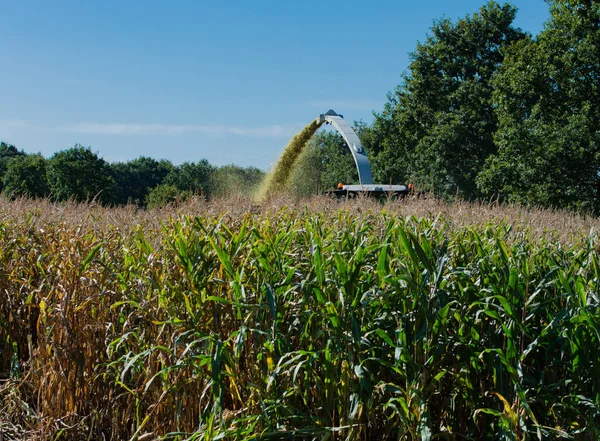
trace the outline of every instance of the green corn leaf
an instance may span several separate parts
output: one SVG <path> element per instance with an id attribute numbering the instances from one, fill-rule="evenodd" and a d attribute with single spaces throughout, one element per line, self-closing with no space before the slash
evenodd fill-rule
<path id="1" fill-rule="evenodd" d="M 81 264 L 79 268 L 79 274 L 81 275 L 88 267 L 99 250 L 102 248 L 103 244 L 99 243 L 92 249 L 86 257 Z"/>

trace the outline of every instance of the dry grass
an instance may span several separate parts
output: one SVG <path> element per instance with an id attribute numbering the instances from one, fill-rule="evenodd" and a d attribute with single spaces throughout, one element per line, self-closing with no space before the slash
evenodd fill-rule
<path id="1" fill-rule="evenodd" d="M 565 243 L 579 240 L 584 236 L 600 231 L 600 221 L 598 217 L 565 210 L 556 210 L 481 202 L 448 202 L 431 197 L 416 197 L 382 203 L 374 199 L 364 198 L 339 202 L 323 195 L 305 199 L 291 198 L 285 195 L 273 195 L 258 203 L 246 197 L 219 198 L 209 201 L 196 197 L 179 204 L 172 204 L 162 208 L 145 210 L 133 205 L 122 207 L 105 207 L 97 204 L 77 203 L 54 203 L 47 200 L 32 200 L 24 198 L 11 201 L 0 195 L 0 222 L 5 221 L 15 224 L 25 222 L 39 227 L 64 223 L 71 226 L 78 226 L 83 230 L 99 231 L 117 227 L 124 235 L 141 229 L 150 232 L 160 230 L 162 223 L 179 216 L 203 216 L 209 218 L 224 216 L 228 219 L 240 218 L 248 214 L 270 217 L 282 210 L 299 213 L 333 213 L 341 211 L 354 215 L 372 215 L 384 212 L 391 216 L 423 218 L 432 220 L 437 218 L 451 230 L 456 230 L 490 224 L 503 224 L 512 228 L 515 234 L 527 231 L 532 238 L 543 237 Z"/>

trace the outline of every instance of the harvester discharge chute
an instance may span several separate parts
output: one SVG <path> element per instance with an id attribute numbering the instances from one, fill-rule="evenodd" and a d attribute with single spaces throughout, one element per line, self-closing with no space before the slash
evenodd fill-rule
<path id="1" fill-rule="evenodd" d="M 409 189 L 404 185 L 374 184 L 370 164 L 366 152 L 357 135 L 352 128 L 343 118 L 343 116 L 330 109 L 327 113 L 321 114 L 316 118 L 319 124 L 328 124 L 334 127 L 341 135 L 353 156 L 358 172 L 360 185 L 340 185 L 337 190 L 332 190 L 326 193 L 335 195 L 339 198 L 344 197 L 352 198 L 362 194 L 369 196 L 386 196 L 395 198 L 409 194 Z"/>

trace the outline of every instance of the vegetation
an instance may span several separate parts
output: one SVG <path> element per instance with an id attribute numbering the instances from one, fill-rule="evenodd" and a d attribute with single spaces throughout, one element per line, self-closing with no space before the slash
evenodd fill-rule
<path id="1" fill-rule="evenodd" d="M 265 174 L 260 169 L 253 167 L 244 168 L 233 165 L 218 167 L 212 166 L 205 160 L 201 160 L 196 163 L 186 162 L 178 166 L 173 165 L 170 161 L 142 157 L 123 163 L 108 163 L 89 148 L 80 145 L 58 152 L 48 159 L 38 154 L 26 154 L 13 146 L 4 143 L 0 145 L 0 180 L 2 192 L 10 198 L 27 197 L 40 198 L 47 197 L 55 201 L 94 201 L 112 205 L 125 205 L 131 202 L 143 207 L 148 203 L 154 205 L 184 199 L 192 194 L 200 194 L 206 197 L 212 197 L 254 194 Z"/>
<path id="2" fill-rule="evenodd" d="M 146 157 L 140 157 L 132 161 L 112 164 L 112 176 L 116 183 L 116 187 L 112 197 L 112 202 L 123 205 L 129 202 L 137 204 L 143 204 L 147 199 L 149 192 L 164 183 L 166 177 L 173 172 L 175 168 L 170 161 L 162 160 L 158 161 L 154 159 Z"/>
<path id="3" fill-rule="evenodd" d="M 535 203 L 547 206 L 566 206 L 591 210 L 599 208 L 600 126 L 600 59 L 597 52 L 600 47 L 600 3 L 592 1 L 551 1 L 552 18 L 537 39 L 525 39 L 507 50 L 507 58 L 496 74 L 494 100 L 496 104 L 499 126 L 495 136 L 498 152 L 489 158 L 479 177 L 479 187 L 487 193 L 493 192 L 508 196 L 512 200 L 530 204 Z"/>
<path id="4" fill-rule="evenodd" d="M 75 147 L 57 153 L 49 159 L 46 176 L 51 194 L 58 200 L 65 200 L 72 199 L 76 201 L 88 201 L 98 199 L 106 199 L 108 196 L 102 196 L 103 192 L 111 193 L 114 186 L 114 181 L 110 175 L 108 166 L 104 160 L 100 158 L 88 148 L 76 144 Z"/>
<path id="5" fill-rule="evenodd" d="M 62 439 L 203 439 L 410 440 L 455 439 L 496 440 L 555 439 L 596 440 L 600 434 L 600 315 L 599 302 L 600 258 L 597 220 L 567 213 L 457 203 L 451 206 L 430 198 L 381 205 L 359 200 L 343 206 L 322 198 L 286 207 L 272 199 L 259 210 L 242 200 L 207 202 L 192 197 L 185 205 L 155 211 L 18 200 L 11 202 L 1 199 L 0 240 L 0 432 L 10 437 Z"/>
<path id="6" fill-rule="evenodd" d="M 18 150 L 15 146 L 7 144 L 4 142 L 0 142 L 0 176 L 4 176 L 6 172 L 8 167 L 8 163 L 11 159 L 15 157 L 24 155 L 24 152 Z M 2 182 L 0 182 L 0 189 L 3 188 Z"/>
<path id="7" fill-rule="evenodd" d="M 47 179 L 39 178 L 47 176 L 47 161 L 40 155 L 23 155 L 14 156 L 8 161 L 4 177 L 5 184 L 3 190 L 6 195 L 12 197 L 25 196 L 35 198 L 42 198 L 50 195 L 50 191 Z"/>
<path id="8" fill-rule="evenodd" d="M 193 194 L 189 191 L 181 192 L 174 184 L 165 183 L 156 186 L 149 192 L 145 199 L 147 207 L 152 208 L 158 208 L 174 202 L 179 202 L 187 200 Z"/>

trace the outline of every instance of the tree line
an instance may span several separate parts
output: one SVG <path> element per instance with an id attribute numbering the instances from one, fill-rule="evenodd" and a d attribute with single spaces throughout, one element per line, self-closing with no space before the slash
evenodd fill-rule
<path id="1" fill-rule="evenodd" d="M 57 201 L 71 200 L 78 201 L 89 201 L 94 200 L 102 203 L 120 205 L 130 203 L 141 205 L 156 206 L 197 194 L 209 197 L 252 193 L 262 180 L 265 173 L 256 167 L 243 168 L 233 165 L 217 167 L 204 160 L 174 165 L 168 160 L 158 160 L 147 157 L 140 157 L 132 161 L 109 163 L 100 157 L 88 147 L 78 145 L 56 153 L 47 159 L 40 154 L 27 154 L 14 146 L 1 142 L 0 147 L 0 189 L 7 196 L 11 198 L 22 196 L 41 198 L 51 198 Z"/>

